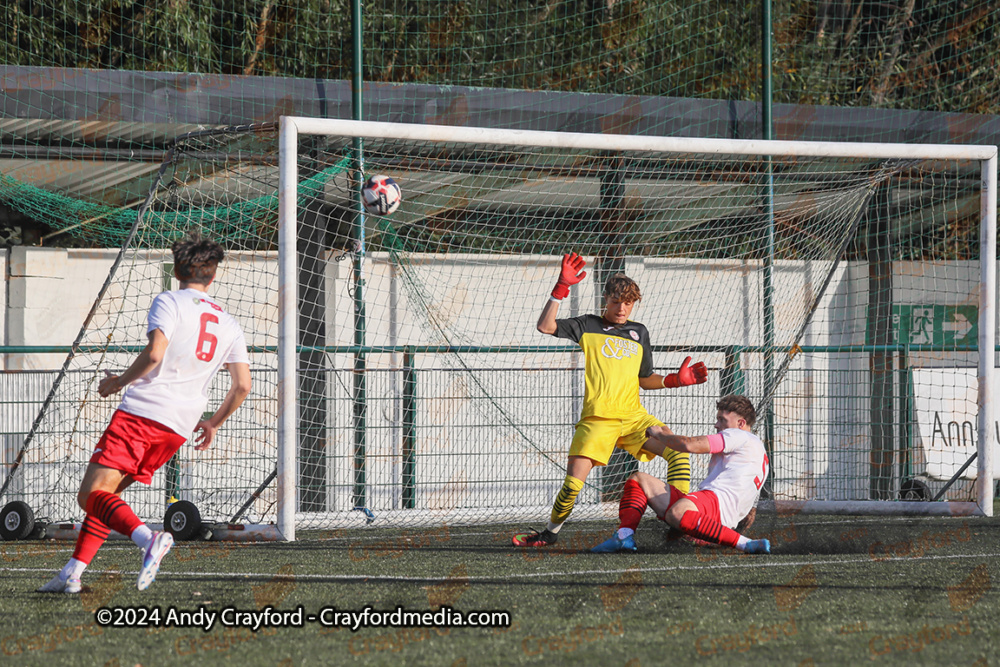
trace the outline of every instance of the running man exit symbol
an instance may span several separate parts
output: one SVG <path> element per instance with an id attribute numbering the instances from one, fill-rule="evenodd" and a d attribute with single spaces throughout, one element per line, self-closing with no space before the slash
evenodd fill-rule
<path id="1" fill-rule="evenodd" d="M 941 305 L 893 304 L 892 309 L 892 342 L 910 345 L 930 345 L 943 347 L 975 345 L 978 335 L 978 307 L 973 305 Z M 872 332 L 868 331 L 867 339 L 869 344 L 873 342 Z"/>
<path id="2" fill-rule="evenodd" d="M 905 342 L 912 345 L 933 344 L 934 306 L 928 307 L 912 307 L 910 313 L 909 339 Z"/>

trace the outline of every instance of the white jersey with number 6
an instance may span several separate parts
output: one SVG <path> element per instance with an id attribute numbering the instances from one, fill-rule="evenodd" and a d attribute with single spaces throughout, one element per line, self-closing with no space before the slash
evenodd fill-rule
<path id="1" fill-rule="evenodd" d="M 735 428 L 728 428 L 720 432 L 724 440 L 724 452 L 711 455 L 706 477 L 699 486 L 699 490 L 712 490 L 718 498 L 721 524 L 733 529 L 747 515 L 754 505 L 769 471 L 769 463 L 765 448 L 759 438 L 751 432 Z"/>
<path id="2" fill-rule="evenodd" d="M 154 300 L 147 317 L 147 335 L 158 328 L 169 341 L 161 364 L 144 377 L 131 384 L 126 390 L 119 408 L 128 413 L 150 419 L 166 426 L 181 435 L 190 436 L 201 418 L 208 402 L 208 390 L 215 375 L 225 363 L 249 363 L 246 341 L 242 330 L 236 320 L 205 293 L 194 288 L 160 293 Z"/>

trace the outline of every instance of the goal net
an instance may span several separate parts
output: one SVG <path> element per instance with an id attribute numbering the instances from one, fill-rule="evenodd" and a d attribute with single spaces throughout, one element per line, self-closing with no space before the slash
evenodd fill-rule
<path id="1" fill-rule="evenodd" d="M 87 459 L 118 401 L 95 394 L 101 370 L 124 368 L 144 343 L 146 310 L 156 293 L 171 287 L 169 245 L 192 226 L 218 238 L 229 250 L 212 293 L 242 322 L 252 348 L 254 391 L 205 454 L 186 447 L 150 487 L 126 492 L 141 518 L 158 521 L 170 497 L 191 500 L 208 521 L 276 524 L 282 536 L 293 539 L 296 530 L 358 524 L 423 525 L 545 520 L 565 473 L 566 458 L 584 395 L 583 358 L 578 347 L 534 330 L 566 251 L 586 257 L 588 275 L 562 304 L 559 317 L 601 312 L 603 281 L 621 271 L 638 282 L 644 296 L 631 317 L 649 328 L 656 371 L 665 375 L 690 355 L 710 367 L 707 384 L 641 394 L 644 407 L 680 434 L 708 434 L 720 395 L 741 392 L 752 399 L 773 467 L 764 500 L 834 511 L 991 513 L 992 453 L 984 446 L 990 389 L 994 327 L 995 148 L 757 142 L 529 132 L 285 118 L 281 126 L 207 131 L 178 139 L 123 248 L 100 299 L 31 433 L 7 491 L 54 520 L 80 518 L 74 494 Z M 617 452 L 609 466 L 593 471 L 570 519 L 616 516 L 617 497 L 635 462 Z M 362 214 L 357 192 L 364 175 L 389 174 L 402 188 L 403 204 L 388 218 Z M 640 469 L 665 478 L 666 462 L 656 459 Z M 704 475 L 707 462 L 693 456 L 693 485 Z M 227 389 L 224 373 L 213 388 L 215 404 Z"/>

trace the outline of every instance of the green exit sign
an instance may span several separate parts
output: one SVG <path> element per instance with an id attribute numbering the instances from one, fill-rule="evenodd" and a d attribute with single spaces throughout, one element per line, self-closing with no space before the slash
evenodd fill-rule
<path id="1" fill-rule="evenodd" d="M 931 345 L 945 347 L 974 345 L 978 337 L 978 306 L 962 305 L 957 306 L 933 304 L 925 305 L 893 304 L 892 309 L 892 343 L 908 345 Z M 872 344 L 873 332 L 869 330 L 867 334 L 867 343 Z"/>

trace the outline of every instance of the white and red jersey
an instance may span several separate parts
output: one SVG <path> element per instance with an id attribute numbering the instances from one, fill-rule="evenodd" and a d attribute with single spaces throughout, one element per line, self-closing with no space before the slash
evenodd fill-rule
<path id="1" fill-rule="evenodd" d="M 760 439 L 753 433 L 736 428 L 729 428 L 719 432 L 724 441 L 724 450 L 711 456 L 706 477 L 699 486 L 699 490 L 712 490 L 717 497 L 719 503 L 720 523 L 733 529 L 752 509 L 769 471 L 769 463 L 766 451 Z"/>
<path id="2" fill-rule="evenodd" d="M 203 291 L 188 289 L 160 293 L 154 300 L 147 317 L 147 335 L 158 328 L 169 341 L 162 362 L 144 377 L 132 383 L 126 390 L 119 408 L 128 413 L 150 419 L 168 427 L 181 435 L 190 436 L 206 409 L 211 381 L 222 366 L 229 363 L 250 363 L 244 334 L 237 321 Z"/>

